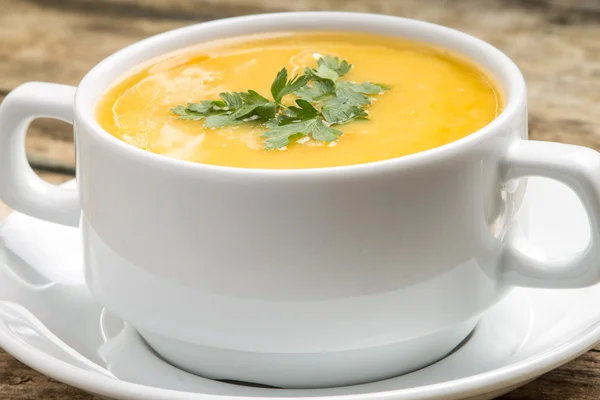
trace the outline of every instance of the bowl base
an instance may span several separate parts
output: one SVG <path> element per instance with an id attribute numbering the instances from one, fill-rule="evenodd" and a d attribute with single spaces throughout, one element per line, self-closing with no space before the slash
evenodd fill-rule
<path id="1" fill-rule="evenodd" d="M 183 342 L 144 330 L 137 330 L 152 349 L 163 359 L 173 365 L 188 372 L 211 379 L 263 387 L 298 389 L 323 388 L 345 386 L 371 382 L 394 377 L 420 369 L 436 362 L 448 355 L 467 338 L 477 323 L 478 317 L 422 337 L 382 346 L 355 350 L 315 353 L 266 353 L 229 350 Z"/>

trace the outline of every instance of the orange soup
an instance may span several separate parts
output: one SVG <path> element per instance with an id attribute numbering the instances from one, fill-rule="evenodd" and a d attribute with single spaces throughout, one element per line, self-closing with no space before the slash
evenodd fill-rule
<path id="1" fill-rule="evenodd" d="M 278 169 L 327 167 L 365 163 L 398 157 L 438 147 L 469 135 L 491 122 L 501 111 L 500 97 L 493 83 L 476 66 L 445 50 L 399 38 L 367 34 L 326 32 L 291 32 L 249 36 L 204 43 L 167 56 L 138 68 L 107 91 L 97 106 L 97 120 L 106 131 L 129 144 L 158 154 L 199 163 L 234 167 Z M 284 68 L 288 76 L 281 76 Z"/>

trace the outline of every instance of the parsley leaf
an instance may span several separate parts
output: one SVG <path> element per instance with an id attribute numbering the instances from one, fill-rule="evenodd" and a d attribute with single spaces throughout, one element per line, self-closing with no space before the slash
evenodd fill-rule
<path id="1" fill-rule="evenodd" d="M 277 107 L 275 103 L 273 102 L 266 102 L 268 103 L 263 103 L 258 105 L 254 111 L 254 115 L 258 116 L 260 120 L 261 119 L 268 120 L 275 118 L 277 111 Z"/>
<path id="2" fill-rule="evenodd" d="M 188 103 L 187 106 L 178 106 L 171 109 L 172 113 L 179 116 L 179 119 L 188 120 L 198 120 L 206 117 L 212 115 L 219 114 L 224 112 L 223 110 L 226 106 L 225 102 L 214 100 L 216 101 L 203 101 L 200 103 Z"/>
<path id="3" fill-rule="evenodd" d="M 294 93 L 301 98 L 310 102 L 321 101 L 333 96 L 335 91 L 335 85 L 332 81 L 328 80 L 321 81 L 314 81 L 312 87 L 307 85 L 300 89 Z"/>
<path id="4" fill-rule="evenodd" d="M 319 111 L 307 101 L 302 99 L 296 99 L 296 104 L 300 107 L 290 107 L 286 110 L 286 114 L 291 118 L 302 120 L 310 119 L 316 117 L 319 113 Z"/>
<path id="5" fill-rule="evenodd" d="M 310 134 L 316 140 L 330 142 L 338 139 L 343 133 L 339 130 L 328 126 L 319 118 L 314 118 L 305 121 L 292 123 L 285 125 L 274 127 L 265 132 L 262 136 L 266 138 L 265 143 L 266 149 L 274 149 L 283 147 L 288 145 L 291 141 Z"/>
<path id="6" fill-rule="evenodd" d="M 386 85 L 373 83 L 369 82 L 358 83 L 348 82 L 340 82 L 337 87 L 343 87 L 350 88 L 357 92 L 365 94 L 370 94 L 374 95 L 381 94 L 386 90 L 390 90 L 390 87 Z"/>
<path id="7" fill-rule="evenodd" d="M 231 117 L 231 114 L 219 114 L 213 115 L 207 117 L 203 125 L 207 128 L 215 128 L 229 126 L 238 124 L 240 122 Z"/>
<path id="8" fill-rule="evenodd" d="M 359 106 L 369 105 L 370 101 L 368 97 L 364 94 L 356 91 L 349 87 L 341 87 L 336 90 L 336 98 L 343 100 L 347 103 L 352 105 Z"/>
<path id="9" fill-rule="evenodd" d="M 265 143 L 265 149 L 270 150 L 287 146 L 293 138 L 299 138 L 308 134 L 307 121 L 297 122 L 273 127 L 262 134 L 262 137 L 266 138 Z"/>
<path id="10" fill-rule="evenodd" d="M 311 132 L 313 139 L 326 142 L 330 142 L 338 139 L 343 133 L 342 131 L 331 127 L 326 125 L 321 119 L 314 119 L 310 125 Z"/>
<path id="11" fill-rule="evenodd" d="M 322 109 L 322 113 L 326 121 L 330 124 L 343 124 L 355 119 L 367 117 L 368 114 L 361 108 L 355 105 L 348 103 L 344 100 L 339 98 L 336 98 L 324 105 Z"/>
<path id="12" fill-rule="evenodd" d="M 223 108 L 227 107 L 226 103 L 218 100 L 211 101 L 203 101 L 200 103 L 193 104 L 188 104 L 189 111 L 192 111 L 205 114 L 208 113 L 220 112 Z"/>
<path id="13" fill-rule="evenodd" d="M 340 78 L 346 74 L 354 67 L 345 60 L 340 62 L 338 57 L 325 56 L 320 58 L 319 58 L 317 62 L 319 67 L 323 66 L 335 72 Z"/>
<path id="14" fill-rule="evenodd" d="M 317 69 L 306 68 L 305 75 L 310 75 L 312 79 L 318 78 L 335 82 L 350 71 L 352 67 L 346 60 L 340 61 L 338 57 L 325 56 L 318 59 L 317 62 Z"/>
<path id="15" fill-rule="evenodd" d="M 243 101 L 241 97 L 240 93 L 234 92 L 224 92 L 219 94 L 219 97 L 221 97 L 226 105 L 226 107 L 230 109 L 230 110 L 234 110 L 239 108 L 243 105 Z"/>
<path id="16" fill-rule="evenodd" d="M 249 91 L 240 93 L 241 97 L 245 103 L 250 104 L 261 104 L 270 102 L 269 100 L 253 90 L 247 90 Z"/>
<path id="17" fill-rule="evenodd" d="M 188 103 L 188 106 L 177 106 L 169 110 L 176 115 L 182 120 L 197 120 L 202 119 L 206 117 L 203 113 L 197 112 L 190 109 Z"/>
<path id="18" fill-rule="evenodd" d="M 276 103 L 280 103 L 281 99 L 285 96 L 292 93 L 306 85 L 309 82 L 310 78 L 305 75 L 299 76 L 297 75 L 293 77 L 288 81 L 288 73 L 286 68 L 283 68 L 277 75 L 271 87 L 271 93 Z"/>
<path id="19" fill-rule="evenodd" d="M 303 136 L 311 136 L 314 140 L 328 142 L 336 140 L 344 133 L 331 125 L 341 125 L 357 119 L 366 119 L 368 115 L 365 109 L 372 101 L 367 95 L 379 95 L 390 88 L 386 85 L 367 82 L 358 83 L 340 80 L 353 68 L 346 60 L 340 61 L 338 57 L 325 56 L 318 59 L 316 69 L 307 68 L 302 76 L 295 76 L 288 80 L 288 72 L 286 68 L 280 70 L 271 86 L 272 101 L 252 89 L 245 92 L 224 92 L 219 94 L 220 100 L 207 100 L 174 107 L 170 111 L 181 120 L 204 120 L 205 128 L 217 128 L 255 121 L 264 125 L 267 129 L 263 134 L 265 149 L 270 150 L 284 147 Z M 287 106 L 282 103 L 282 99 L 291 93 L 297 96 L 295 105 Z"/>
<path id="20" fill-rule="evenodd" d="M 317 69 L 307 69 L 305 73 L 315 80 L 315 77 L 320 78 L 325 80 L 329 80 L 333 82 L 337 81 L 340 77 L 336 71 L 330 68 L 323 64 L 322 65 L 318 65 Z"/>

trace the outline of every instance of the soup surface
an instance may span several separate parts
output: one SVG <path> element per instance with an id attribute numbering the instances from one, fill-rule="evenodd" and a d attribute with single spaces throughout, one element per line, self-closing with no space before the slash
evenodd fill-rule
<path id="1" fill-rule="evenodd" d="M 398 157 L 441 146 L 473 133 L 493 120 L 501 111 L 500 97 L 493 83 L 477 68 L 448 51 L 398 38 L 366 34 L 334 32 L 291 32 L 249 36 L 204 43 L 167 56 L 142 66 L 107 91 L 98 104 L 97 120 L 106 131 L 133 146 L 170 157 L 201 163 L 234 167 L 275 169 L 328 167 L 364 163 Z M 339 80 L 346 82 L 372 82 L 387 85 L 387 91 L 367 94 L 371 104 L 361 106 L 369 117 L 331 126 L 343 133 L 336 140 L 328 142 L 316 140 L 311 136 L 294 135 L 287 146 L 266 150 L 263 134 L 270 129 L 254 118 L 236 125 L 213 128 L 204 126 L 205 120 L 183 120 L 172 111 L 173 107 L 209 100 L 218 100 L 221 92 L 244 92 L 251 89 L 272 101 L 271 86 L 278 72 L 285 66 L 290 76 L 305 74 L 305 67 L 317 69 L 317 59 L 324 56 L 337 57 L 352 64 L 352 68 Z M 280 111 L 294 104 L 298 96 L 293 93 L 282 98 Z M 318 113 L 324 103 L 313 102 Z"/>

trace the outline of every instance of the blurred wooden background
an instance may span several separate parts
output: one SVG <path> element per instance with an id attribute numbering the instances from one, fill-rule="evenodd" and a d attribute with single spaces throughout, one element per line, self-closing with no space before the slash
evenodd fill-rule
<path id="1" fill-rule="evenodd" d="M 34 80 L 76 85 L 87 71 L 106 56 L 127 45 L 150 35 L 193 23 L 238 15 L 293 10 L 338 10 L 382 13 L 420 19 L 449 26 L 477 36 L 495 45 L 513 58 L 522 70 L 528 82 L 530 109 L 530 134 L 532 138 L 591 146 L 600 151 L 600 0 L 260 0 L 2 0 L 0 11 L 0 101 L 12 89 L 21 83 Z M 590 352 L 565 366 L 502 398 L 529 400 L 600 399 L 600 348 Z M 27 153 L 31 163 L 40 175 L 51 182 L 61 182 L 74 177 L 73 131 L 68 124 L 41 118 L 32 124 L 27 140 Z M 0 399 L 67 399 L 90 400 L 94 397 L 45 377 L 26 367 L 0 350 Z M 10 211 L 0 203 L 0 217 Z"/>

